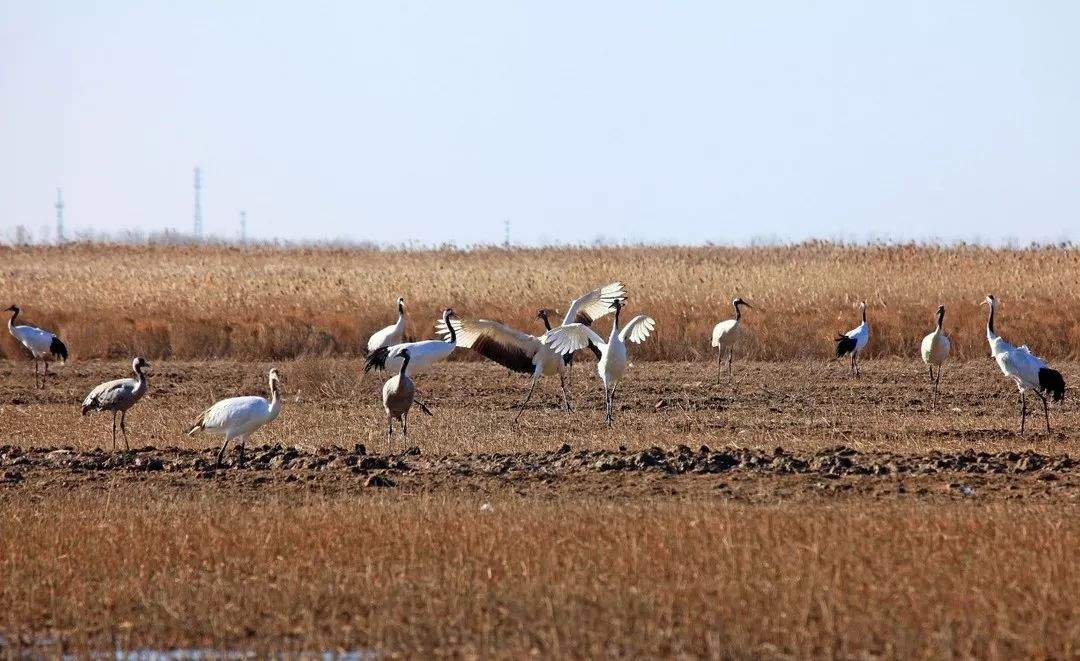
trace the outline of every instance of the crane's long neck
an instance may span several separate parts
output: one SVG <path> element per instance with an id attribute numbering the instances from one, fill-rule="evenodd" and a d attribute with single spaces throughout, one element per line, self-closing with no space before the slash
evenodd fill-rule
<path id="1" fill-rule="evenodd" d="M 543 314 L 541 318 L 547 331 L 551 331 L 552 327 L 550 323 L 549 318 L 547 314 Z"/>
<path id="2" fill-rule="evenodd" d="M 937 323 L 936 327 L 939 332 L 942 330 L 943 324 L 943 320 L 945 312 L 943 310 L 938 312 L 937 319 Z"/>
<path id="3" fill-rule="evenodd" d="M 13 329 L 17 317 L 19 316 L 20 312 L 18 309 L 12 310 L 12 315 L 9 319 L 8 324 L 9 330 Z"/>
<path id="4" fill-rule="evenodd" d="M 397 323 L 398 326 L 403 327 L 405 323 L 405 319 L 406 315 L 405 310 L 403 305 L 399 303 L 398 307 L 399 311 L 399 317 Z"/>
<path id="5" fill-rule="evenodd" d="M 456 345 L 457 340 L 456 331 L 454 327 L 451 323 L 451 319 L 449 313 L 444 316 L 444 322 L 449 331 L 449 338 L 448 343 Z"/>
<path id="6" fill-rule="evenodd" d="M 399 382 L 399 388 L 401 382 L 406 376 L 406 371 L 408 364 L 410 360 L 410 356 L 407 355 L 403 357 L 402 363 L 399 374 L 400 377 Z"/>
<path id="7" fill-rule="evenodd" d="M 734 305 L 735 311 L 735 320 L 736 322 L 740 321 L 741 317 L 741 306 L 737 304 Z"/>
<path id="8" fill-rule="evenodd" d="M 615 308 L 614 318 L 611 333 L 609 339 L 609 344 L 615 340 L 618 336 L 620 324 L 621 306 Z"/>
<path id="9" fill-rule="evenodd" d="M 865 304 L 864 306 L 861 306 L 862 323 L 865 324 L 867 323 L 866 310 Z"/>
<path id="10" fill-rule="evenodd" d="M 271 395 L 270 406 L 270 413 L 271 417 L 275 417 L 280 409 L 281 403 L 281 397 L 280 395 L 278 379 L 275 377 L 270 380 Z"/>
<path id="11" fill-rule="evenodd" d="M 988 340 L 993 341 L 998 337 L 994 329 L 995 303 L 990 303 L 987 324 L 987 336 Z"/>

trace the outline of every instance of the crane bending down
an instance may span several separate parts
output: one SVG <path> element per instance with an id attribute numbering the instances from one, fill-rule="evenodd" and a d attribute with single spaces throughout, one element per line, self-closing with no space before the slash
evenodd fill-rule
<path id="1" fill-rule="evenodd" d="M 943 321 L 945 314 L 945 308 L 942 304 L 936 311 L 936 329 L 924 337 L 921 344 L 921 355 L 924 362 L 928 367 L 929 375 L 932 385 L 932 402 L 936 402 L 941 375 L 942 367 L 949 355 L 951 347 L 951 341 L 948 335 L 943 329 Z M 938 367 L 936 377 L 935 376 L 934 367 Z"/>
<path id="2" fill-rule="evenodd" d="M 1018 348 L 1002 339 L 994 330 L 994 320 L 997 302 L 993 295 L 988 295 L 982 303 L 989 306 L 986 334 L 991 354 L 1004 374 L 1014 380 L 1018 388 L 1020 397 L 1020 435 L 1024 433 L 1026 414 L 1026 391 L 1031 390 L 1042 400 L 1047 431 L 1049 434 L 1050 430 L 1047 395 L 1056 402 L 1061 402 L 1065 394 L 1065 382 L 1060 372 L 1050 368 L 1024 345 Z"/>
<path id="3" fill-rule="evenodd" d="M 397 299 L 397 306 L 399 314 L 398 319 L 396 323 L 385 327 L 372 334 L 369 338 L 366 347 L 368 354 L 380 348 L 392 346 L 401 343 L 404 335 L 406 321 L 405 300 L 402 296 Z"/>
<path id="4" fill-rule="evenodd" d="M 714 327 L 712 334 L 712 346 L 718 349 L 717 364 L 717 380 L 719 384 L 721 377 L 721 367 L 725 351 L 727 354 L 727 371 L 730 380 L 733 376 L 732 369 L 733 348 L 741 332 L 741 306 L 753 308 L 753 306 L 739 297 L 731 301 L 735 311 L 735 318 L 718 322 Z"/>
<path id="5" fill-rule="evenodd" d="M 383 386 L 382 397 L 388 424 L 387 451 L 389 455 L 392 446 L 393 428 L 393 419 L 401 421 L 403 440 L 407 441 L 407 417 L 415 396 L 415 386 L 411 378 L 405 373 L 410 359 L 409 349 L 401 349 L 402 365 L 398 374 L 389 378 Z"/>
<path id="6" fill-rule="evenodd" d="M 125 448 L 130 451 L 125 424 L 126 412 L 134 406 L 146 393 L 148 386 L 145 370 L 151 366 L 143 357 L 136 357 L 132 363 L 132 369 L 137 377 L 112 380 L 101 384 L 91 390 L 82 403 L 81 412 L 83 416 L 92 411 L 112 411 L 112 449 L 116 451 L 116 416 L 120 412 L 120 427 L 124 440 Z"/>
<path id="7" fill-rule="evenodd" d="M 34 360 L 35 378 L 35 387 L 45 388 L 48 373 L 49 362 L 58 360 L 63 363 L 68 359 L 68 350 L 66 346 L 54 333 L 29 325 L 16 325 L 16 320 L 20 313 L 20 307 L 13 305 L 4 311 L 13 312 L 8 322 L 9 332 L 30 352 Z M 37 366 L 40 361 L 45 365 L 39 380 Z"/>
<path id="8" fill-rule="evenodd" d="M 224 441 L 217 456 L 217 465 L 221 466 L 226 449 L 231 440 L 239 438 L 239 464 L 243 465 L 246 440 L 257 430 L 277 417 L 280 411 L 282 401 L 280 391 L 278 370 L 274 368 L 269 371 L 270 400 L 257 396 L 245 396 L 229 398 L 218 401 L 201 414 L 195 422 L 186 432 L 190 437 L 200 430 L 224 435 Z"/>
<path id="9" fill-rule="evenodd" d="M 616 389 L 627 367 L 627 341 L 639 344 L 647 338 L 655 327 L 655 320 L 645 315 L 637 315 L 620 331 L 620 317 L 623 301 L 617 300 L 612 303 L 615 314 L 611 332 L 606 342 L 589 327 L 579 323 L 568 324 L 554 330 L 546 335 L 545 343 L 556 353 L 563 354 L 584 348 L 590 341 L 600 349 L 601 357 L 597 365 L 597 371 L 603 383 L 605 395 L 605 420 L 608 426 L 613 426 L 613 402 Z"/>
<path id="10" fill-rule="evenodd" d="M 480 319 L 476 320 L 454 320 L 448 325 L 442 321 L 436 325 L 437 332 L 444 337 L 449 337 L 451 326 L 456 333 L 459 346 L 469 348 L 514 372 L 532 374 L 530 386 L 514 418 L 516 424 L 530 400 L 539 379 L 546 374 L 559 374 L 564 408 L 570 411 L 569 374 L 572 352 L 564 355 L 557 354 L 544 344 L 544 339 L 550 332 L 538 337 L 518 330 L 497 321 Z M 570 303 L 564 323 L 581 323 L 587 326 L 612 310 L 612 303 L 626 297 L 622 285 L 616 282 L 589 292 Z M 548 310 L 542 309 L 536 315 L 550 328 Z M 588 346 L 599 356 L 599 349 L 590 342 Z M 583 320 L 579 322 L 565 321 L 574 319 Z"/>
<path id="11" fill-rule="evenodd" d="M 860 304 L 862 320 L 860 325 L 835 339 L 836 345 L 836 360 L 847 354 L 851 353 L 851 374 L 859 377 L 858 359 L 859 355 L 866 345 L 870 334 L 870 328 L 866 316 L 866 304 L 864 300 Z"/>

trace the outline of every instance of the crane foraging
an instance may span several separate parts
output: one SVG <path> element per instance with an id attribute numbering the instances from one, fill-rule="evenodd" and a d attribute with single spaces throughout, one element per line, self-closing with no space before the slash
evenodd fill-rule
<path id="1" fill-rule="evenodd" d="M 16 321 L 20 313 L 20 307 L 13 305 L 4 311 L 13 312 L 8 322 L 9 332 L 30 352 L 34 361 L 35 377 L 35 387 L 44 388 L 46 384 L 49 362 L 58 360 L 63 363 L 68 359 L 68 350 L 66 346 L 54 333 L 29 325 L 16 325 Z M 45 364 L 39 380 L 38 362 Z"/>
<path id="2" fill-rule="evenodd" d="M 601 357 L 597 364 L 597 370 L 603 384 L 605 396 L 605 421 L 609 427 L 614 425 L 614 397 L 619 383 L 627 368 L 627 341 L 638 344 L 648 338 L 655 326 L 655 320 L 645 315 L 637 315 L 620 330 L 619 325 L 624 300 L 615 300 L 612 304 L 615 316 L 609 337 L 606 342 L 594 331 L 584 324 L 576 323 L 565 325 L 546 334 L 545 344 L 558 354 L 564 354 L 584 348 L 591 342 L 599 348 Z"/>
<path id="3" fill-rule="evenodd" d="M 131 364 L 136 377 L 132 378 L 117 379 L 103 383 L 92 389 L 82 403 L 81 413 L 84 417 L 89 411 L 112 411 L 112 450 L 116 451 L 116 416 L 120 412 L 120 428 L 124 438 L 125 448 L 130 452 L 125 423 L 126 412 L 130 409 L 145 395 L 148 385 L 146 371 L 151 365 L 142 357 L 136 357 Z"/>
<path id="4" fill-rule="evenodd" d="M 838 337 L 834 340 L 837 344 L 836 349 L 836 359 L 838 360 L 847 354 L 851 354 L 851 374 L 859 377 L 858 359 L 859 355 L 869 341 L 870 329 L 866 316 L 867 305 L 863 300 L 859 306 L 861 311 L 862 321 L 860 325 L 842 335 L 838 333 Z"/>
<path id="5" fill-rule="evenodd" d="M 1014 380 L 1019 390 L 1020 402 L 1020 435 L 1024 434 L 1026 415 L 1026 392 L 1030 390 L 1042 400 L 1047 432 L 1051 432 L 1049 417 L 1047 395 L 1055 402 L 1063 401 L 1065 393 L 1065 382 L 1060 372 L 1050 368 L 1025 345 L 1018 348 L 1002 339 L 994 330 L 994 323 L 997 301 L 993 295 L 988 295 L 982 303 L 989 306 L 986 334 L 991 354 L 1003 373 Z"/>
<path id="6" fill-rule="evenodd" d="M 269 371 L 270 400 L 259 396 L 245 396 L 228 398 L 218 401 L 202 413 L 195 422 L 185 433 L 190 436 L 201 430 L 217 434 L 224 435 L 224 441 L 217 455 L 217 466 L 221 466 L 226 449 L 231 440 L 239 438 L 239 465 L 244 464 L 244 455 L 246 440 L 257 430 L 278 417 L 282 402 L 279 382 L 280 378 L 278 369 L 274 368 Z"/>
<path id="7" fill-rule="evenodd" d="M 397 307 L 399 315 L 396 323 L 385 327 L 372 334 L 369 338 L 366 347 L 368 354 L 383 347 L 388 347 L 401 343 L 404 333 L 406 321 L 405 300 L 402 296 L 397 299 Z"/>
<path id="8" fill-rule="evenodd" d="M 399 351 L 402 359 L 400 371 L 385 382 L 382 392 L 382 399 L 388 422 L 387 449 L 388 455 L 392 446 L 393 428 L 393 420 L 396 419 L 402 423 L 402 439 L 407 442 L 407 417 L 415 397 L 415 385 L 406 372 L 410 357 L 410 350 L 406 348 Z"/>
<path id="9" fill-rule="evenodd" d="M 923 362 L 927 365 L 932 386 L 932 401 L 936 401 L 941 376 L 942 366 L 949 356 L 951 345 L 951 341 L 948 335 L 943 329 L 943 321 L 945 314 L 945 307 L 942 305 L 937 308 L 936 315 L 936 329 L 925 336 L 922 341 L 920 349 Z M 935 366 L 937 370 L 936 378 L 934 370 Z"/>
<path id="10" fill-rule="evenodd" d="M 717 364 L 717 383 L 721 381 L 721 367 L 725 351 L 727 354 L 727 371 L 730 380 L 733 376 L 732 369 L 733 349 L 736 342 L 741 333 L 741 305 L 753 309 L 752 305 L 740 298 L 736 298 L 732 302 L 735 312 L 735 317 L 718 323 L 714 327 L 712 334 L 712 346 L 718 349 Z"/>

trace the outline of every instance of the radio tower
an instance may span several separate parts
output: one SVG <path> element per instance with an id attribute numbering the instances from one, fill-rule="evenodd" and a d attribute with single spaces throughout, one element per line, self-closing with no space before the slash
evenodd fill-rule
<path id="1" fill-rule="evenodd" d="M 239 214 L 240 224 L 240 241 L 242 245 L 246 245 L 247 237 L 247 218 L 245 210 L 241 210 Z"/>
<path id="2" fill-rule="evenodd" d="M 55 204 L 56 214 L 56 231 L 57 243 L 61 244 L 65 242 L 64 227 L 64 203 L 62 199 L 62 192 L 60 188 L 57 188 L 57 199 Z"/>
<path id="3" fill-rule="evenodd" d="M 201 240 L 203 230 L 201 200 L 201 171 L 199 167 L 194 167 L 194 235 L 197 240 Z"/>
<path id="4" fill-rule="evenodd" d="M 509 250 L 511 245 L 510 242 L 510 219 L 507 217 L 504 221 L 504 248 Z"/>

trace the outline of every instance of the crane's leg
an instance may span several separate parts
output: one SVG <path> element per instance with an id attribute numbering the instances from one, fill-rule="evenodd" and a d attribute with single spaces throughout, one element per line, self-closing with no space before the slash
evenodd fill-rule
<path id="1" fill-rule="evenodd" d="M 39 375 L 38 362 L 37 358 L 34 358 L 33 361 L 35 373 L 35 388 L 40 388 L 42 387 Z"/>
<path id="2" fill-rule="evenodd" d="M 1020 435 L 1023 436 L 1024 432 L 1025 423 L 1026 415 L 1026 393 L 1023 391 L 1020 392 L 1021 406 L 1021 414 Z"/>
<path id="3" fill-rule="evenodd" d="M 513 424 L 516 425 L 519 419 L 531 397 L 538 381 L 538 375 L 534 374 L 529 389 L 527 392 L 526 396 L 513 420 Z"/>
<path id="4" fill-rule="evenodd" d="M 733 379 L 732 363 L 733 357 L 733 348 L 728 350 L 727 368 L 729 380 Z"/>
<path id="5" fill-rule="evenodd" d="M 217 456 L 217 461 L 216 463 L 217 467 L 221 467 L 226 449 L 228 445 L 232 438 L 232 435 L 226 434 L 222 445 Z"/>
<path id="6" fill-rule="evenodd" d="M 245 457 L 246 441 L 249 435 L 250 434 L 245 434 L 239 438 L 238 466 L 243 466 L 245 462 Z"/>
<path id="7" fill-rule="evenodd" d="M 608 399 L 608 405 L 609 415 L 608 419 L 609 427 L 613 427 L 614 419 L 614 403 L 618 382 L 616 382 L 612 387 Z"/>
<path id="8" fill-rule="evenodd" d="M 122 432 L 125 443 L 126 451 L 130 453 L 130 447 L 127 436 L 125 423 L 126 417 L 126 411 L 122 411 L 121 414 L 120 424 L 120 428 Z"/>
<path id="9" fill-rule="evenodd" d="M 403 440 L 405 443 L 407 450 L 407 417 L 408 413 L 407 412 L 402 415 L 402 430 Z"/>
<path id="10" fill-rule="evenodd" d="M 560 371 L 560 380 L 563 397 L 564 407 L 567 412 L 572 411 L 568 387 L 568 375 L 564 376 Z"/>
<path id="11" fill-rule="evenodd" d="M 1042 401 L 1044 409 L 1044 413 L 1047 433 L 1051 433 L 1048 411 L 1048 403 L 1046 398 L 1043 394 L 1036 391 Z"/>
<path id="12" fill-rule="evenodd" d="M 718 348 L 717 361 L 717 384 L 720 385 L 722 378 L 722 370 L 723 352 L 723 348 Z"/>
<path id="13" fill-rule="evenodd" d="M 391 454 L 392 444 L 393 424 L 392 423 L 393 419 L 392 415 L 388 414 L 387 417 L 388 426 L 387 441 L 387 453 L 388 457 Z"/>
<path id="14" fill-rule="evenodd" d="M 115 452 L 116 450 L 116 413 L 114 410 L 112 413 L 112 451 Z"/>
<path id="15" fill-rule="evenodd" d="M 853 362 L 855 369 L 855 376 L 860 378 L 861 373 L 858 362 L 858 354 L 856 351 L 853 355 Z"/>
<path id="16" fill-rule="evenodd" d="M 939 388 L 940 380 L 942 372 L 942 368 L 943 367 L 939 366 L 935 379 L 934 384 L 934 394 L 935 402 L 939 395 Z"/>
<path id="17" fill-rule="evenodd" d="M 44 360 L 43 363 L 44 368 L 42 376 L 41 388 L 45 388 L 47 384 L 48 368 L 48 360 Z"/>

